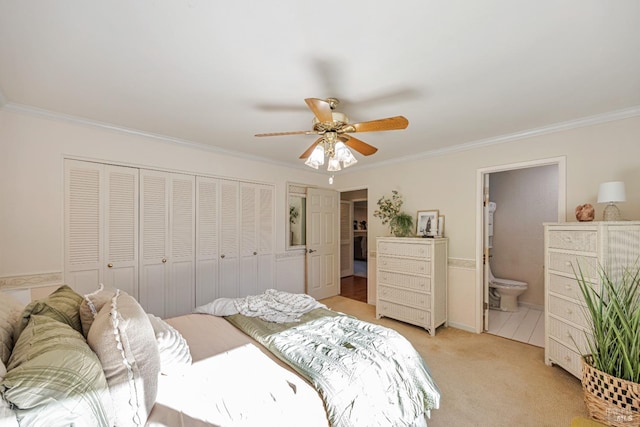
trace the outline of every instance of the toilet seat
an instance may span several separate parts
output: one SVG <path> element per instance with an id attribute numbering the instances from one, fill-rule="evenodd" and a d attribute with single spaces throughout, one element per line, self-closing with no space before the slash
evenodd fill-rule
<path id="1" fill-rule="evenodd" d="M 493 277 L 489 284 L 489 285 L 498 288 L 527 288 L 527 283 L 519 281 L 507 279 L 497 278 Z"/>

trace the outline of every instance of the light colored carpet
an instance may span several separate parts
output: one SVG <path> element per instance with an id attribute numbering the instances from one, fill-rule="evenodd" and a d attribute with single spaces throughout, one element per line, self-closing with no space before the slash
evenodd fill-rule
<path id="1" fill-rule="evenodd" d="M 580 380 L 558 367 L 549 367 L 544 364 L 544 349 L 488 334 L 476 334 L 449 327 L 439 327 L 435 338 L 422 328 L 385 318 L 375 319 L 375 306 L 338 296 L 320 301 L 332 309 L 352 315 L 369 322 L 383 325 L 396 330 L 409 339 L 428 364 L 441 391 L 440 409 L 432 411 L 429 427 L 485 426 L 490 427 L 513 426 L 528 427 L 569 427 L 573 418 L 578 416 L 587 417 L 583 400 Z"/>

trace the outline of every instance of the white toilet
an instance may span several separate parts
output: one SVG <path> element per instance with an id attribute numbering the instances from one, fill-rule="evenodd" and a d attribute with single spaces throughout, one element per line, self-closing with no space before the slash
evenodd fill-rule
<path id="1" fill-rule="evenodd" d="M 517 300 L 518 296 L 525 292 L 528 287 L 527 283 L 518 281 L 494 277 L 491 270 L 490 265 L 488 265 L 489 281 L 489 292 L 497 292 L 500 298 L 500 310 L 504 311 L 513 312 L 518 311 L 518 304 Z"/>

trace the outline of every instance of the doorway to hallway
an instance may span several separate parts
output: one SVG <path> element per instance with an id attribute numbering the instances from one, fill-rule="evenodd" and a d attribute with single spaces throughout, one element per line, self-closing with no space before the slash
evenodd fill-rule
<path id="1" fill-rule="evenodd" d="M 367 280 L 368 258 L 368 226 L 367 189 L 340 192 L 341 206 L 341 228 L 340 232 L 341 238 L 341 253 L 340 257 L 341 285 L 340 295 L 363 302 L 368 302 L 368 285 Z"/>

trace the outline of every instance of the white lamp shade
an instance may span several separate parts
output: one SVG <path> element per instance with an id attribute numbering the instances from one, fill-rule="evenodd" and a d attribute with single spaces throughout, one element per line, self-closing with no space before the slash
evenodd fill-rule
<path id="1" fill-rule="evenodd" d="M 615 182 L 608 182 L 600 184 L 599 189 L 597 203 L 626 202 L 626 195 L 625 186 L 624 182 L 617 181 Z"/>

